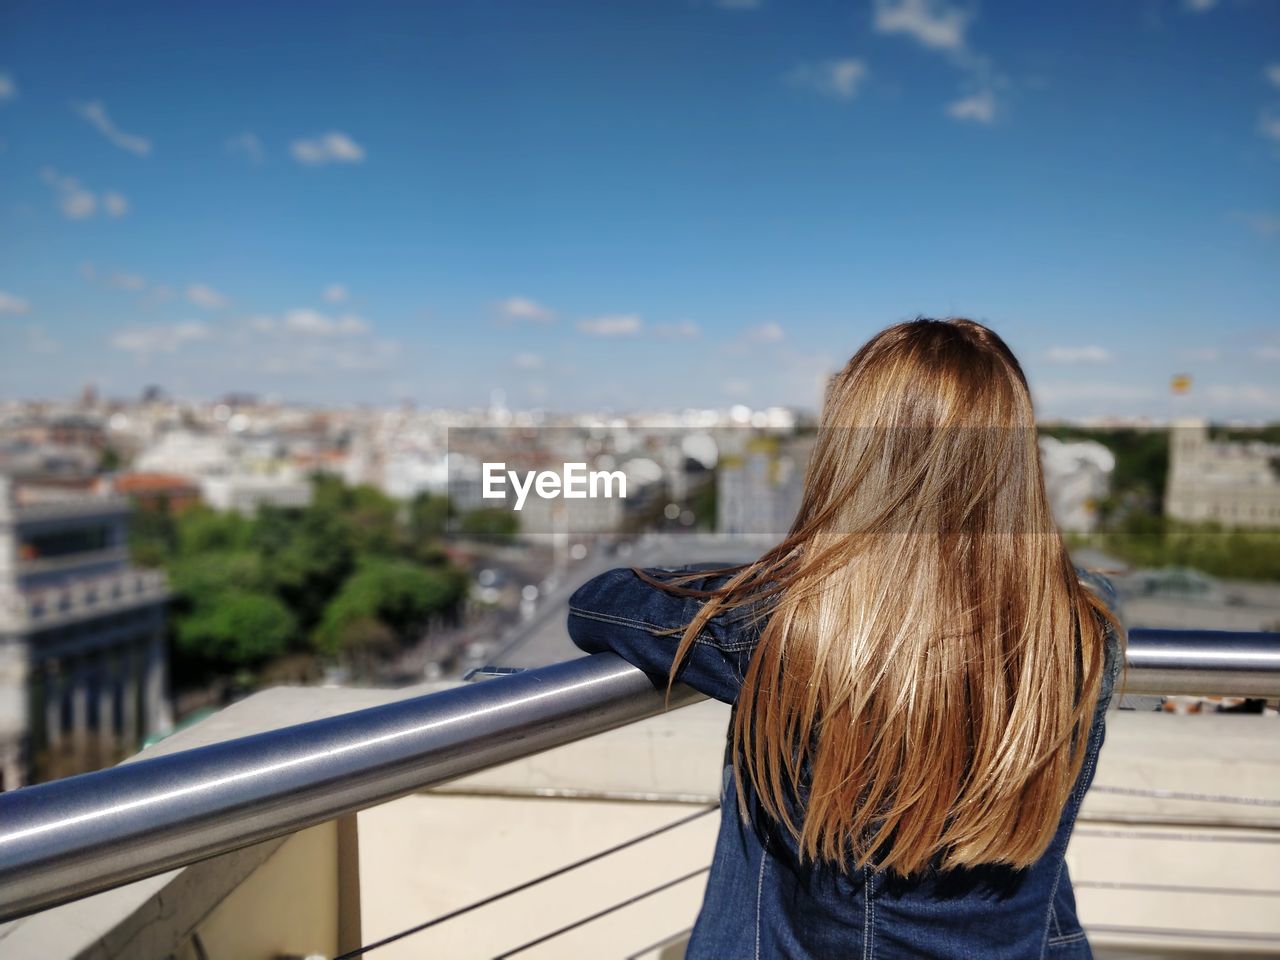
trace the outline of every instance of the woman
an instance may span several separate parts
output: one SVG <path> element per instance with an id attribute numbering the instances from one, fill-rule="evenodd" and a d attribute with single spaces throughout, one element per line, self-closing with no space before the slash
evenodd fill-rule
<path id="1" fill-rule="evenodd" d="M 704 901 L 686 955 L 691 958 L 968 958 L 1089 957 L 1091 952 L 1077 917 L 1064 852 L 1104 736 L 1104 715 L 1122 662 L 1125 633 L 1109 581 L 1073 567 L 1049 512 L 1028 385 L 1015 357 L 995 333 L 972 320 L 918 320 L 890 327 L 865 344 L 831 383 L 806 479 L 803 501 L 788 537 L 753 563 L 713 570 L 613 570 L 586 583 L 570 600 L 569 632 L 588 651 L 613 650 L 637 666 L 734 705 L 725 760 L 721 825 Z"/>

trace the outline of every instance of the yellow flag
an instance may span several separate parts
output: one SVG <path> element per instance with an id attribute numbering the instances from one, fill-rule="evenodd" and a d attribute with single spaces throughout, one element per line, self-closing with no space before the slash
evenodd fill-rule
<path id="1" fill-rule="evenodd" d="M 1190 390 L 1192 379 L 1189 374 L 1175 374 L 1171 380 L 1171 389 L 1174 394 L 1182 394 L 1186 393 Z"/>

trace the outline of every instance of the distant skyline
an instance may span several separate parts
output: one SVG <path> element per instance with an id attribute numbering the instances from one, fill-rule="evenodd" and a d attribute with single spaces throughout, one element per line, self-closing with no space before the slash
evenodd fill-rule
<path id="1" fill-rule="evenodd" d="M 499 388 L 513 407 L 571 411 L 786 405 L 816 408 L 824 380 L 882 326 L 915 316 L 969 315 L 1000 332 L 1025 364 L 1041 417 L 1204 415 L 1216 420 L 1280 420 L 1280 4 L 1272 0 L 1151 0 L 1062 4 L 733 0 L 429 4 L 75 4 L 54 1 L 0 8 L 0 399 L 73 397 L 88 383 L 107 396 L 137 396 L 148 383 L 187 398 L 246 392 L 300 402 L 482 407 Z M 1173 398 L 1170 377 L 1191 374 L 1191 393 Z"/>

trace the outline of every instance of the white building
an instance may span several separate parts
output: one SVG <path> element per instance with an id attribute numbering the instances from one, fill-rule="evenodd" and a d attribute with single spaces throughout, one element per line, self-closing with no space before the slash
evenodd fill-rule
<path id="1" fill-rule="evenodd" d="M 785 439 L 762 436 L 749 439 L 740 451 L 721 456 L 717 478 L 717 532 L 734 535 L 759 534 L 781 539 L 788 533 L 802 503 L 805 469 L 813 446 L 810 438 Z"/>
<path id="2" fill-rule="evenodd" d="M 166 693 L 165 604 L 169 594 L 163 573 L 132 568 L 127 549 L 129 503 L 124 497 L 25 486 L 0 475 L 0 789 L 11 789 L 36 777 L 48 779 L 111 764 L 133 753 L 143 739 L 170 724 Z"/>
<path id="3" fill-rule="evenodd" d="M 290 469 L 273 473 L 256 474 L 240 473 L 232 475 L 201 477 L 199 483 L 203 501 L 215 509 L 222 511 L 235 511 L 251 516 L 264 506 L 291 508 L 304 508 L 310 504 L 313 490 L 310 481 Z"/>
<path id="4" fill-rule="evenodd" d="M 1205 420 L 1188 419 L 1176 421 L 1170 431 L 1170 458 L 1164 505 L 1166 515 L 1175 519 L 1193 522 L 1217 522 L 1226 527 L 1262 528 L 1280 526 L 1280 445 L 1257 442 L 1210 441 Z"/>
<path id="5" fill-rule="evenodd" d="M 1050 436 L 1040 436 L 1039 444 L 1046 489 L 1055 522 L 1065 532 L 1091 532 L 1098 524 L 1098 503 L 1109 494 L 1115 466 L 1115 456 L 1107 447 L 1093 440 L 1062 441 Z"/>
<path id="6" fill-rule="evenodd" d="M 159 440 L 139 454 L 133 468 L 141 472 L 156 472 L 184 475 L 196 478 L 209 475 L 231 472 L 237 457 L 236 442 L 226 435 L 198 433 L 182 430 L 173 430 L 162 435 Z"/>

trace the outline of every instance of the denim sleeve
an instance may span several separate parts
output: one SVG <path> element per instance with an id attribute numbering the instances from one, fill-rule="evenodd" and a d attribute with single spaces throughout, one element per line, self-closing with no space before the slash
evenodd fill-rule
<path id="1" fill-rule="evenodd" d="M 1104 712 L 1111 700 L 1117 680 L 1123 666 L 1126 635 L 1117 634 L 1113 627 L 1108 623 L 1106 630 L 1107 647 L 1102 688 L 1099 698 L 1097 712 Z M 1098 572 L 1076 566 L 1076 572 L 1081 583 L 1104 602 L 1120 620 L 1123 628 L 1127 623 L 1123 606 L 1111 580 Z"/>
<path id="2" fill-rule="evenodd" d="M 594 577 L 577 590 L 569 600 L 568 633 L 575 644 L 587 653 L 611 651 L 665 684 L 683 630 L 701 608 L 701 599 L 673 595 L 642 581 L 631 568 L 617 568 Z M 714 616 L 705 626 L 681 664 L 675 679 L 719 701 L 734 703 L 759 633 L 759 626 L 748 610 Z M 689 584 L 703 588 L 714 585 L 710 579 Z"/>

